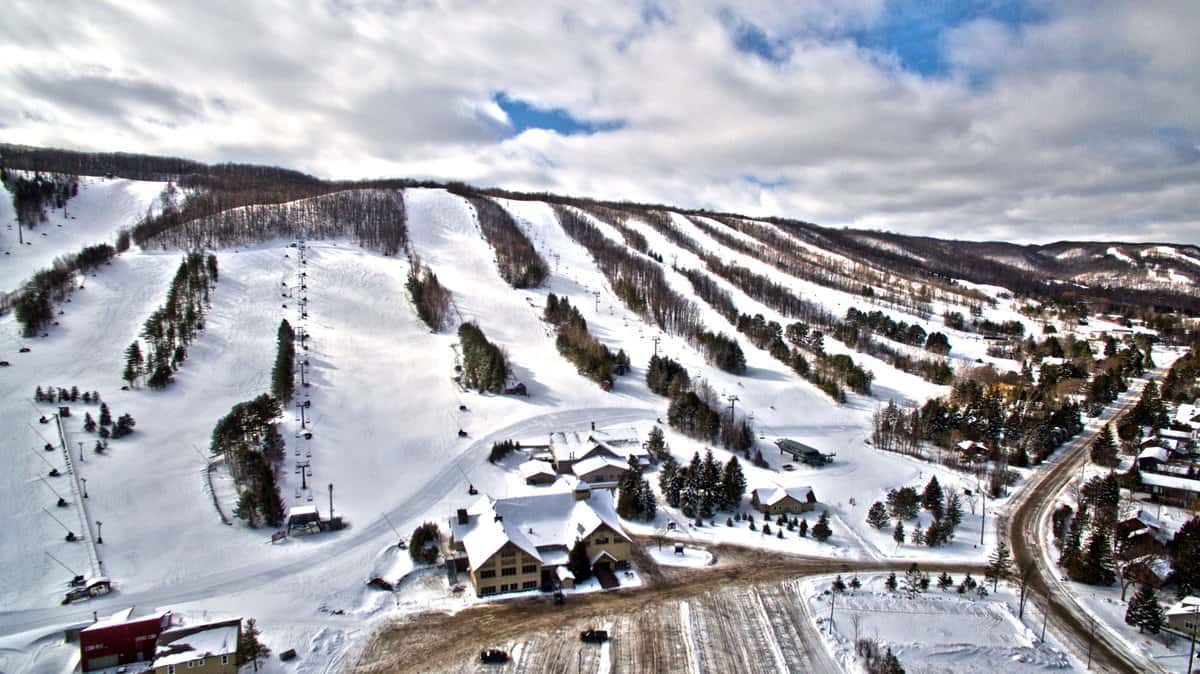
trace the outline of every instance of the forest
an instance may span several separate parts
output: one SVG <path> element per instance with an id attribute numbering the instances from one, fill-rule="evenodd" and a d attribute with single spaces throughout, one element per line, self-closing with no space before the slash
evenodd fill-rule
<path id="1" fill-rule="evenodd" d="M 278 527 L 283 523 L 284 507 L 275 477 L 274 463 L 283 459 L 285 446 L 283 438 L 274 423 L 282 411 L 280 402 L 266 393 L 254 399 L 234 405 L 230 412 L 218 421 L 212 433 L 210 451 L 213 456 L 223 456 L 241 493 L 235 514 L 253 527 L 263 526 Z"/>
<path id="2" fill-rule="evenodd" d="M 482 392 L 495 393 L 503 393 L 509 372 L 507 360 L 502 349 L 488 340 L 482 331 L 475 323 L 467 322 L 460 326 L 458 332 L 462 350 L 461 383 L 464 387 Z"/>
<path id="3" fill-rule="evenodd" d="M 55 173 L 45 174 L 36 172 L 31 178 L 3 168 L 0 172 L 0 180 L 10 193 L 19 226 L 30 228 L 47 221 L 46 208 L 65 208 L 68 200 L 78 194 L 78 176 Z"/>
<path id="4" fill-rule="evenodd" d="M 616 355 L 587 332 L 587 325 L 577 308 L 571 305 L 567 297 L 560 298 L 550 292 L 543 316 L 546 321 L 557 329 L 556 346 L 560 353 L 576 366 L 577 372 L 599 383 L 605 391 L 612 389 L 614 375 L 624 375 L 629 366 L 629 360 L 622 348 Z"/>
<path id="5" fill-rule="evenodd" d="M 17 321 L 21 324 L 23 336 L 32 337 L 41 333 L 54 322 L 54 304 L 63 301 L 75 288 L 76 274 L 90 271 L 112 259 L 119 250 L 106 243 L 86 246 L 78 254 L 61 256 L 55 260 L 51 267 L 37 271 L 21 289 L 9 296 L 1 298 L 4 302 L 11 302 Z M 8 308 L 0 304 L 0 314 Z"/>
<path id="6" fill-rule="evenodd" d="M 209 303 L 210 287 L 218 280 L 218 263 L 215 255 L 194 251 L 186 254 L 170 284 L 165 302 L 146 319 L 141 334 L 148 344 L 144 357 L 136 340 L 126 349 L 126 362 L 122 377 L 133 385 L 142 374 L 147 376 L 147 385 L 153 389 L 165 388 L 188 355 L 188 348 L 198 330 L 203 330 L 205 310 Z"/>
<path id="7" fill-rule="evenodd" d="M 410 268 L 406 285 L 417 311 L 419 317 L 431 330 L 438 332 L 450 323 L 450 311 L 452 307 L 452 297 L 450 292 L 442 286 L 433 271 L 422 264 L 419 257 L 415 255 L 410 255 Z"/>

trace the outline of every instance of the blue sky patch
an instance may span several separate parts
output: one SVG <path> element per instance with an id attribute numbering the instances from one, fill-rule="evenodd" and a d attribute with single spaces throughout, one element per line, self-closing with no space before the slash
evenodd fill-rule
<path id="1" fill-rule="evenodd" d="M 848 35 L 860 46 L 867 49 L 895 54 L 904 68 L 927 77 L 945 76 L 949 70 L 943 48 L 943 35 L 951 29 L 973 20 L 986 18 L 1014 27 L 1046 19 L 1044 13 L 1023 0 L 897 0 L 888 3 L 884 16 L 872 26 Z"/>
<path id="2" fill-rule="evenodd" d="M 516 136 L 528 129 L 544 129 L 553 131 L 561 135 L 570 135 L 587 134 L 618 129 L 624 126 L 623 122 L 602 121 L 598 122 L 576 118 L 567 111 L 560 108 L 542 108 L 520 99 L 510 97 L 505 91 L 494 95 L 494 101 L 508 116 L 513 125 L 509 137 Z"/>

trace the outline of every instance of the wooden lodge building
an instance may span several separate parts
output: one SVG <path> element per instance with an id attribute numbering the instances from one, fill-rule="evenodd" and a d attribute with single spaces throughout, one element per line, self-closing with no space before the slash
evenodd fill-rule
<path id="1" fill-rule="evenodd" d="M 797 514 L 813 510 L 818 502 L 811 487 L 776 487 L 755 488 L 751 493 L 751 506 L 761 512 L 772 515 L 785 514 Z"/>

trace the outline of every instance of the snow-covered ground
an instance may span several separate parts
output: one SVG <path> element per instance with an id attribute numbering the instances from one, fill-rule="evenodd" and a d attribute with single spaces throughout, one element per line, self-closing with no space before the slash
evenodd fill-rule
<path id="1" fill-rule="evenodd" d="M 75 253 L 85 246 L 101 243 L 113 243 L 118 229 L 133 226 L 156 201 L 166 184 L 161 182 L 137 181 L 116 178 L 80 177 L 78 194 L 67 202 L 65 209 L 46 209 L 47 220 L 31 229 L 23 228 L 22 237 L 18 237 L 14 207 L 9 192 L 0 184 L 0 293 L 14 291 L 35 271 L 49 267 L 58 256 Z M 19 244 L 19 238 L 24 238 L 25 245 Z"/>
<path id="2" fill-rule="evenodd" d="M 936 574 L 932 574 L 930 589 L 912 596 L 905 591 L 902 574 L 897 574 L 899 586 L 895 593 L 887 590 L 884 576 L 861 576 L 862 588 L 834 595 L 830 589 L 833 579 L 826 577 L 801 582 L 802 591 L 820 628 L 825 644 L 848 671 L 862 671 L 862 659 L 855 654 L 855 638 L 876 639 L 881 652 L 889 646 L 907 672 L 1037 672 L 1051 670 L 1083 670 L 1083 663 L 1075 661 L 1048 633 L 1046 642 L 1041 640 L 1039 616 L 1028 602 L 1023 622 L 1018 617 L 1018 600 L 1011 587 L 1001 584 L 995 594 L 987 583 L 988 596 L 980 597 L 975 592 L 957 593 L 957 584 L 962 581 L 962 574 L 951 574 L 956 586 L 946 590 L 936 588 Z"/>

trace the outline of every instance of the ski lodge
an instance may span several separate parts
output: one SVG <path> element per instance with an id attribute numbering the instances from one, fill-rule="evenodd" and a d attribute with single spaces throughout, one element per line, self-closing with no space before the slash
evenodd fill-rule
<path id="1" fill-rule="evenodd" d="M 484 596 L 530 590 L 554 591 L 560 588 L 573 588 L 575 579 L 568 566 L 570 550 L 581 540 L 585 543 L 593 571 L 604 588 L 620 585 L 613 570 L 627 566 L 632 554 L 632 540 L 619 523 L 611 490 L 548 493 L 504 499 L 481 498 L 468 509 L 459 509 L 450 522 L 450 551 L 460 556 L 454 562 L 461 569 L 464 563 L 477 596 Z"/>
<path id="2" fill-rule="evenodd" d="M 787 514 L 797 514 L 813 510 L 817 502 L 815 495 L 811 487 L 806 486 L 798 487 L 774 487 L 754 488 L 751 493 L 751 504 L 756 510 L 770 515 Z"/>

